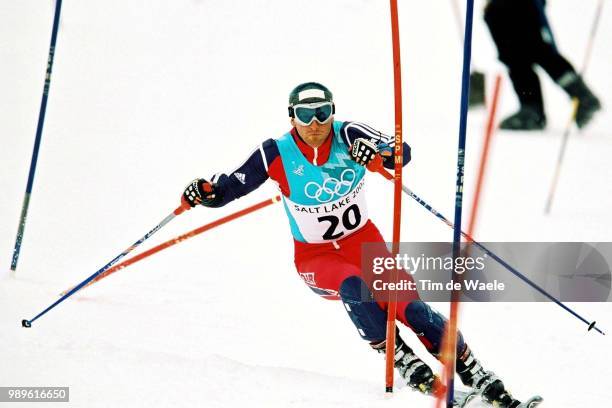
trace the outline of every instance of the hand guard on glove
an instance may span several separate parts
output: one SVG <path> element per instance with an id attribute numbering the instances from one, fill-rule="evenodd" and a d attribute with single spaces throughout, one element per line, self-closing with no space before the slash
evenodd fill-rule
<path id="1" fill-rule="evenodd" d="M 214 185 L 204 179 L 194 179 L 185 189 L 182 196 L 181 201 L 187 204 L 191 208 L 197 205 L 202 205 L 206 206 L 214 201 L 216 195 L 214 189 Z"/>
<path id="2" fill-rule="evenodd" d="M 377 144 L 374 142 L 363 138 L 359 138 L 354 141 L 350 151 L 351 158 L 359 164 L 366 166 L 379 154 L 384 157 L 390 157 L 392 154 L 392 149 L 388 144 L 384 143 Z"/>

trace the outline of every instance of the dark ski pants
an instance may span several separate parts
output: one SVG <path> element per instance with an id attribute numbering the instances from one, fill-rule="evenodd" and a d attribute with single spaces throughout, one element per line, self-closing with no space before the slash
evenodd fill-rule
<path id="1" fill-rule="evenodd" d="M 559 52 L 555 44 L 553 36 L 544 11 L 544 0 L 490 0 L 485 9 L 484 18 L 497 48 L 500 61 L 507 66 L 513 86 L 522 106 L 529 106 L 544 114 L 543 100 L 540 82 L 537 74 L 534 69 L 535 64 L 540 65 L 556 83 L 564 75 L 568 73 L 575 73 L 574 68 Z"/>

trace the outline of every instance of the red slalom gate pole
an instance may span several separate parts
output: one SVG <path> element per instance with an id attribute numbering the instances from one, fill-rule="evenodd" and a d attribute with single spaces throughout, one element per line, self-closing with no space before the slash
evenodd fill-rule
<path id="1" fill-rule="evenodd" d="M 401 59 L 400 58 L 400 47 L 398 13 L 397 0 L 390 0 L 394 78 L 395 114 L 394 175 L 394 203 L 393 226 L 393 242 L 392 253 L 396 255 L 399 251 L 401 223 L 402 178 L 403 158 L 402 115 Z M 395 319 L 397 308 L 397 295 L 395 291 L 390 291 L 388 302 L 386 334 L 386 349 L 385 382 L 386 386 L 385 391 L 389 393 L 393 392 L 394 366 L 395 344 Z M 397 280 L 397 270 L 393 269 L 390 278 L 392 282 Z"/>
<path id="2" fill-rule="evenodd" d="M 280 196 L 277 196 L 260 202 L 231 214 L 218 219 L 186 233 L 165 242 L 124 261 L 114 266 L 95 278 L 82 288 L 87 287 L 100 280 L 112 274 L 133 264 L 154 254 L 188 239 L 221 225 L 263 208 L 280 201 Z M 62 292 L 62 296 L 72 290 L 72 288 Z"/>
<path id="3" fill-rule="evenodd" d="M 484 144 L 482 149 L 478 174 L 474 196 L 472 203 L 469 226 L 468 225 L 467 235 L 474 236 L 478 213 L 481 193 L 489 155 L 491 140 L 496 128 L 496 113 L 500 91 L 502 78 L 501 74 L 497 74 L 495 80 L 492 101 L 490 108 L 486 127 Z"/>

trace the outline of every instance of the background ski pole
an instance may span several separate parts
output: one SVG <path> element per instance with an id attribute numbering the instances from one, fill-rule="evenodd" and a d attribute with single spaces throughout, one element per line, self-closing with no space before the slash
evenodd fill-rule
<path id="1" fill-rule="evenodd" d="M 37 126 L 34 146 L 30 166 L 27 184 L 22 206 L 16 239 L 12 256 L 11 269 L 14 273 L 16 270 L 19 256 L 22 243 L 32 189 L 36 168 L 39 149 L 41 141 L 44 122 L 49 91 L 57 37 L 60 17 L 62 0 L 56 0 L 54 17 L 45 79 Z"/>
<path id="2" fill-rule="evenodd" d="M 564 131 L 552 180 L 545 208 L 545 215 L 550 213 L 560 175 L 561 169 L 573 123 L 575 120 L 579 103 L 577 98 L 574 98 L 572 102 L 572 109 L 569 120 Z M 604 0 L 600 0 L 598 3 L 590 33 L 580 75 L 583 76 L 586 72 L 590 59 L 592 48 L 602 12 Z"/>
<path id="3" fill-rule="evenodd" d="M 506 269 L 513 274 L 553 302 L 583 322 L 588 325 L 588 330 L 594 330 L 605 336 L 605 333 L 597 327 L 595 321 L 590 322 L 570 308 L 551 295 L 538 285 L 532 281 L 501 258 L 481 244 L 476 241 L 465 232 L 461 231 L 462 236 L 475 245 L 481 250 L 492 258 Z M 404 193 L 409 196 L 435 216 L 450 227 L 454 227 L 453 223 L 433 208 L 405 185 L 402 188 Z M 393 176 L 382 167 L 382 159 L 378 158 L 378 160 L 374 161 L 368 168 L 379 173 L 389 180 L 393 180 Z"/>
<path id="4" fill-rule="evenodd" d="M 545 214 L 550 214 L 551 209 L 559 179 L 561 170 L 571 131 L 571 128 L 576 116 L 579 104 L 578 98 L 574 98 L 572 101 L 572 107 L 571 114 L 562 136 L 561 146 L 560 147 L 550 188 L 545 208 Z"/>
<path id="5" fill-rule="evenodd" d="M 463 46 L 464 38 L 464 33 L 463 31 L 464 25 L 461 13 L 460 5 L 459 4 L 459 0 L 451 0 L 451 6 L 456 27 L 457 31 L 457 37 L 459 41 L 461 47 Z"/>
<path id="6" fill-rule="evenodd" d="M 118 261 L 144 242 L 168 223 L 178 215 L 179 215 L 189 208 L 189 207 L 181 205 L 165 218 L 151 230 L 141 238 L 104 266 L 94 273 L 56 301 L 34 317 L 34 318 L 28 320 L 26 319 L 22 320 L 22 327 L 30 327 L 33 322 L 41 317 L 78 291 L 117 262 Z"/>
<path id="7" fill-rule="evenodd" d="M 81 288 L 81 290 L 108 276 L 156 253 L 209 230 L 226 223 L 263 208 L 280 201 L 280 196 L 277 196 L 263 201 L 211 222 L 186 233 L 165 242 L 124 261 L 115 265 L 99 275 Z M 62 296 L 69 292 L 71 288 L 59 294 Z"/>

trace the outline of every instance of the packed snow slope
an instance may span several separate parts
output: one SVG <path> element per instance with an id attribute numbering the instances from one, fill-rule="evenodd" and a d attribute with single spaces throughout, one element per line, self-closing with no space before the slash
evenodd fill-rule
<path id="1" fill-rule="evenodd" d="M 177 206 L 183 187 L 192 179 L 234 169 L 263 139 L 278 137 L 289 129 L 286 107 L 288 91 L 298 83 L 313 80 L 327 84 L 334 91 L 338 120 L 360 120 L 389 134 L 394 130 L 392 61 L 388 2 L 371 0 L 227 1 L 198 0 L 64 1 L 44 133 L 18 270 L 12 277 L 9 267 L 31 156 L 51 32 L 53 1 L 0 2 L 0 369 L 0 386 L 71 386 L 69 406 L 94 407 L 429 407 L 432 401 L 406 389 L 384 398 L 384 361 L 360 339 L 339 303 L 317 299 L 294 272 L 290 232 L 281 205 L 276 205 L 177 245 L 126 269 L 67 300 L 27 329 L 20 328 L 21 319 L 33 317 L 56 299 L 59 292 L 82 281 L 151 229 Z M 611 237 L 612 172 L 611 57 L 605 41 L 612 37 L 612 7 L 605 7 L 586 77 L 606 109 L 583 132 L 572 131 L 552 214 L 542 214 L 570 104 L 568 98 L 543 74 L 543 82 L 549 125 L 545 132 L 495 134 L 476 236 L 482 241 L 609 241 Z M 542 394 L 548 407 L 609 407 L 612 367 L 610 338 L 598 335 L 554 304 L 465 304 L 459 321 L 466 339 L 485 366 L 500 375 L 518 398 Z M 462 51 L 451 1 L 400 2 L 405 139 L 413 148 L 413 160 L 404 172 L 406 184 L 449 218 L 453 217 Z M 597 0 L 551 1 L 547 9 L 561 51 L 580 68 Z M 222 209 L 197 208 L 177 218 L 142 246 L 147 248 L 277 193 L 269 182 L 253 194 Z M 453 231 L 405 197 L 401 239 L 408 241 L 450 241 Z M 482 18 L 483 1 L 476 1 L 473 66 L 486 72 L 489 93 L 494 75 L 503 71 Z M 469 112 L 464 218 L 467 223 L 486 115 L 483 109 Z M 392 223 L 392 186 L 378 175 L 368 175 L 369 214 L 390 240 Z M 570 305 L 605 330 L 612 330 L 610 304 L 583 303 Z M 499 115 L 511 114 L 518 104 L 505 74 Z M 414 336 L 403 327 L 404 338 L 436 368 Z M 447 304 L 435 305 L 446 314 Z"/>

